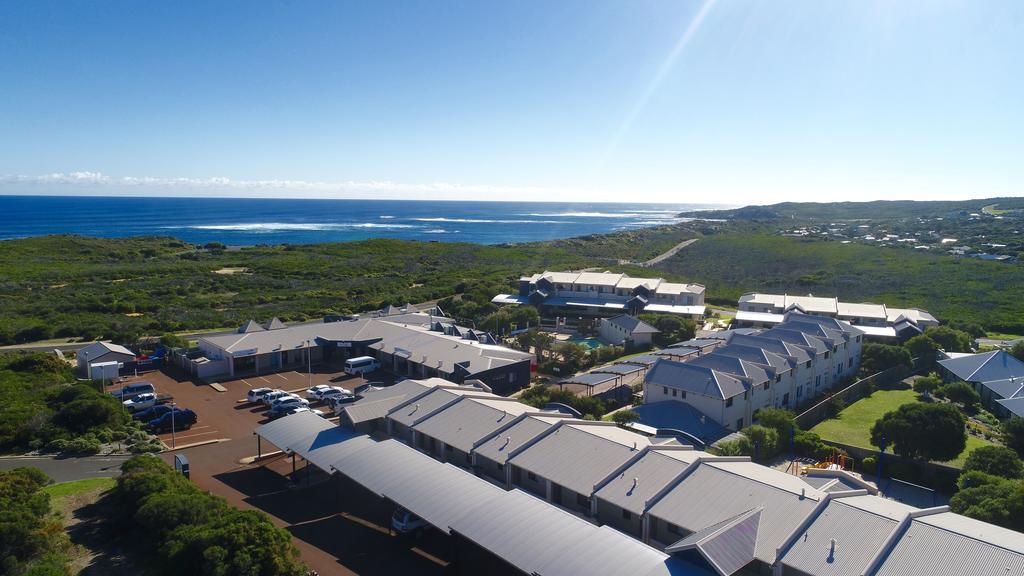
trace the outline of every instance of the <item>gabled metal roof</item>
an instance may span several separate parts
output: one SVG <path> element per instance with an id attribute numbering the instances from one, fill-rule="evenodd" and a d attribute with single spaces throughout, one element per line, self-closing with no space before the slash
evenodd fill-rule
<path id="1" fill-rule="evenodd" d="M 603 500 L 639 516 L 645 511 L 650 499 L 679 477 L 689 465 L 701 457 L 713 457 L 705 452 L 689 449 L 662 449 L 652 448 L 619 474 L 614 477 L 595 493 L 596 498 Z"/>
<path id="2" fill-rule="evenodd" d="M 569 576 L 634 575 L 638 576 L 707 574 L 703 570 L 677 561 L 629 536 L 606 527 L 600 528 L 580 518 L 519 490 L 512 490 L 471 510 L 451 523 L 451 529 L 527 574 L 542 576 Z"/>
<path id="3" fill-rule="evenodd" d="M 477 442 L 511 423 L 518 415 L 537 409 L 510 399 L 497 397 L 492 399 L 470 397 L 466 396 L 452 405 L 420 422 L 413 427 L 417 432 L 435 439 L 464 452 L 469 453 Z"/>
<path id="4" fill-rule="evenodd" d="M 410 427 L 430 416 L 450 404 L 456 401 L 465 394 L 472 393 L 484 396 L 494 396 L 478 389 L 468 388 L 464 390 L 454 387 L 437 387 L 422 396 L 415 397 L 392 409 L 387 415 L 388 419 Z"/>
<path id="5" fill-rule="evenodd" d="M 720 576 L 730 576 L 741 569 L 753 560 L 761 514 L 763 507 L 756 507 L 697 532 L 666 548 L 666 552 L 673 553 L 694 549 L 698 551 Z"/>
<path id="6" fill-rule="evenodd" d="M 436 385 L 435 379 L 423 380 L 415 380 L 407 379 L 388 387 L 372 390 L 364 393 L 360 399 L 345 407 L 342 411 L 345 418 L 353 425 L 367 421 L 385 417 L 391 409 L 413 398 L 426 392 Z"/>
<path id="7" fill-rule="evenodd" d="M 1020 378 L 1024 375 L 1024 363 L 1012 356 L 1003 349 L 984 353 L 963 356 L 939 361 L 939 364 L 962 380 L 970 382 L 981 382 L 996 381 Z"/>
<path id="8" fill-rule="evenodd" d="M 474 453 L 479 456 L 501 464 L 505 463 L 512 453 L 518 450 L 539 436 L 548 432 L 554 424 L 569 417 L 565 415 L 552 414 L 548 416 L 528 415 L 475 448 Z"/>
<path id="9" fill-rule="evenodd" d="M 646 437 L 611 426 L 594 423 L 578 422 L 561 426 L 512 458 L 508 463 L 534 473 L 575 492 L 588 496 L 592 494 L 596 485 L 640 453 L 650 442 Z"/>
<path id="10" fill-rule="evenodd" d="M 678 362 L 666 359 L 662 359 L 649 369 L 645 377 L 645 383 L 675 388 L 702 395 L 723 400 L 743 393 L 748 387 L 744 382 L 733 376 L 713 369 L 689 362 Z"/>
<path id="11" fill-rule="evenodd" d="M 756 558 L 767 563 L 774 562 L 776 549 L 813 510 L 823 495 L 793 476 L 749 462 L 717 463 L 713 461 L 702 463 L 650 508 L 650 515 L 679 526 L 689 532 L 695 532 L 756 507 L 763 506 L 755 554 Z M 803 495 L 790 491 L 803 483 Z"/>

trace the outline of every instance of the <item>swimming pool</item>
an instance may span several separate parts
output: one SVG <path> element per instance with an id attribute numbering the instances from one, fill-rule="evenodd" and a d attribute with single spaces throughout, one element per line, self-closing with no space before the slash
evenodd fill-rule
<path id="1" fill-rule="evenodd" d="M 587 338 L 572 338 L 567 341 L 570 342 L 583 345 L 590 349 L 595 349 L 604 345 L 604 344 L 599 338 L 593 337 Z"/>

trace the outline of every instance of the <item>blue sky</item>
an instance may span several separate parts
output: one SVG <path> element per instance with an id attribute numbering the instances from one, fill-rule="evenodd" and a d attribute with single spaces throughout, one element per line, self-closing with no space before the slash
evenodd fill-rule
<path id="1" fill-rule="evenodd" d="M 1024 194 L 1024 1 L 733 1 L 301 2 L 47 2 L 0 1 L 0 193 L 239 195 L 750 203 L 888 198 L 958 198 Z"/>

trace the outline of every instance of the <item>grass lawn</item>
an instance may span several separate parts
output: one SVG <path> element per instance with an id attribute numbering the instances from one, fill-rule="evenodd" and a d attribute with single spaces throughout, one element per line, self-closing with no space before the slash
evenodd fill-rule
<path id="1" fill-rule="evenodd" d="M 54 484 L 43 488 L 42 490 L 50 494 L 52 507 L 56 510 L 63 510 L 68 499 L 95 492 L 101 492 L 113 488 L 116 483 L 116 478 L 92 478 Z"/>
<path id="2" fill-rule="evenodd" d="M 986 335 L 987 338 L 997 340 L 1016 340 L 1024 338 L 1024 335 L 1013 334 L 996 332 L 988 332 Z"/>
<path id="3" fill-rule="evenodd" d="M 838 417 L 821 422 L 811 430 L 825 440 L 866 448 L 875 448 L 870 441 L 870 430 L 874 423 L 887 412 L 895 410 L 900 405 L 919 401 L 916 393 L 910 389 L 900 389 L 896 390 L 877 390 L 869 397 L 855 402 L 842 411 Z M 948 462 L 949 465 L 961 467 L 968 453 L 976 448 L 992 443 L 968 434 L 966 448 L 957 459 Z"/>

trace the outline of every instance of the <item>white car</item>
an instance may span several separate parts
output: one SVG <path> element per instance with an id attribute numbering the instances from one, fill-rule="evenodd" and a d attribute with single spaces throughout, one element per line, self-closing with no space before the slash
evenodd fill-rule
<path id="1" fill-rule="evenodd" d="M 301 412 L 310 412 L 319 416 L 324 416 L 324 412 L 320 410 L 316 409 L 311 409 L 305 406 L 298 405 L 290 409 L 285 412 L 285 415 L 290 415 L 295 414 Z"/>
<path id="2" fill-rule="evenodd" d="M 143 393 L 123 402 L 124 407 L 131 412 L 139 411 L 156 405 L 157 401 L 157 395 L 154 393 Z"/>
<path id="3" fill-rule="evenodd" d="M 308 400 L 320 400 L 323 393 L 333 388 L 328 385 L 316 385 L 306 390 L 305 395 Z"/>
<path id="4" fill-rule="evenodd" d="M 275 390 L 269 388 L 263 387 L 249 390 L 247 394 L 247 400 L 250 402 L 255 402 L 262 401 L 263 396 Z"/>
<path id="5" fill-rule="evenodd" d="M 283 406 L 290 405 L 295 405 L 308 406 L 309 402 L 293 394 L 283 396 L 276 399 L 271 403 L 271 410 L 281 410 Z"/>
<path id="6" fill-rule="evenodd" d="M 292 395 L 286 391 L 280 390 L 274 390 L 267 393 L 262 396 L 261 400 L 264 405 L 270 406 L 274 400 L 282 397 Z"/>
<path id="7" fill-rule="evenodd" d="M 319 397 L 319 400 L 325 402 L 330 402 L 331 399 L 342 396 L 349 396 L 353 394 L 350 391 L 341 387 L 330 387 L 329 389 L 322 391 Z"/>

